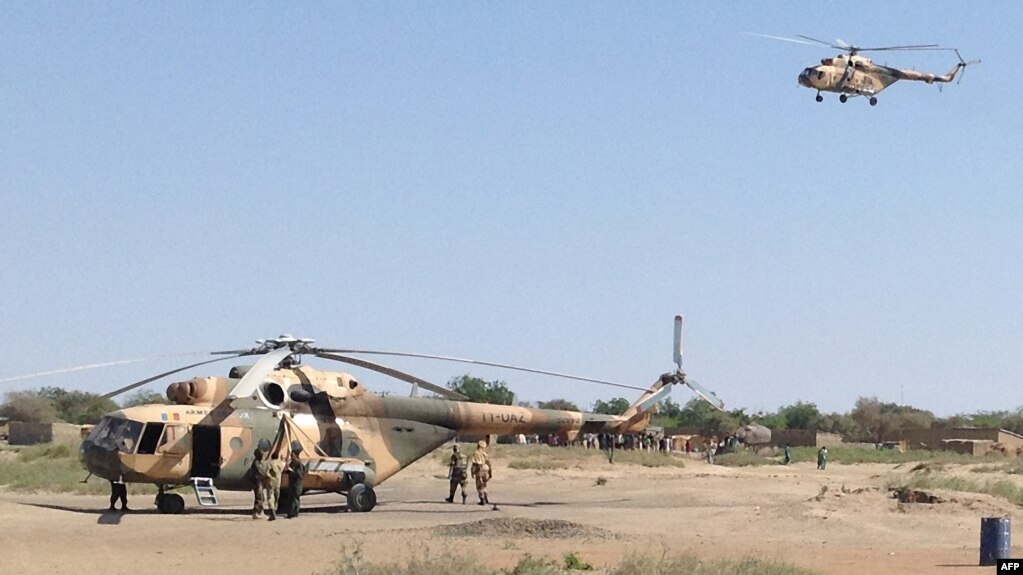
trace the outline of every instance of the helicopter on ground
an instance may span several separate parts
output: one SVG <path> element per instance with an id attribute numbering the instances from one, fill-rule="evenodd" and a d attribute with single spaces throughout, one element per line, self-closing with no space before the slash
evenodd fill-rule
<path id="1" fill-rule="evenodd" d="M 900 80 L 922 81 L 928 84 L 936 83 L 949 83 L 955 80 L 967 66 L 980 63 L 980 60 L 965 61 L 957 49 L 945 48 L 932 44 L 866 48 L 848 44 L 840 39 L 834 44 L 799 34 L 798 38 L 790 38 L 760 34 L 751 34 L 760 37 L 815 46 L 823 46 L 844 51 L 846 53 L 822 59 L 820 64 L 805 68 L 798 77 L 798 85 L 817 90 L 816 101 L 821 103 L 824 99 L 820 92 L 834 92 L 840 94 L 839 101 L 845 103 L 849 97 L 865 96 L 872 107 L 878 103 L 877 95 L 891 85 Z M 876 52 L 881 51 L 953 51 L 960 61 L 945 75 L 936 75 L 909 69 L 900 69 L 874 63 L 871 59 L 857 55 L 862 52 Z"/>
<path id="2" fill-rule="evenodd" d="M 162 513 L 175 514 L 184 511 L 184 498 L 168 489 L 192 485 L 200 505 L 217 505 L 216 490 L 252 490 L 246 475 L 260 439 L 272 441 L 272 453 L 285 456 L 296 441 L 304 448 L 298 453 L 308 467 L 303 491 L 335 492 L 346 497 L 348 511 L 368 512 L 377 504 L 374 487 L 453 438 L 466 435 L 557 434 L 571 440 L 583 433 L 632 433 L 644 431 L 659 402 L 668 397 L 674 384 L 686 385 L 717 408 L 725 406 L 712 392 L 688 380 L 682 369 L 682 317 L 675 316 L 675 371 L 664 374 L 649 388 L 491 362 L 415 353 L 317 348 L 312 340 L 288 336 L 258 341 L 256 348 L 210 353 L 221 356 L 158 374 L 105 394 L 107 399 L 184 370 L 223 360 L 259 356 L 254 365 L 232 367 L 228 377 L 199 377 L 169 384 L 166 394 L 172 405 L 154 404 L 125 408 L 105 415 L 80 446 L 79 458 L 88 472 L 108 480 L 157 485 L 156 505 Z M 467 402 L 465 396 L 401 371 L 346 354 L 404 356 L 484 365 L 599 383 L 643 391 L 638 400 L 619 416 Z M 411 397 L 372 394 L 348 373 L 323 371 L 301 364 L 304 355 L 350 364 L 399 379 L 414 386 Z M 439 398 L 417 397 L 419 388 L 435 393 Z"/>

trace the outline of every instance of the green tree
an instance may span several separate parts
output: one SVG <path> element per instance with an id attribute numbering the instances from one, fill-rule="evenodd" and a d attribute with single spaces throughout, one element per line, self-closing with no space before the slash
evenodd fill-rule
<path id="1" fill-rule="evenodd" d="M 714 434 L 723 436 L 735 432 L 740 426 L 739 421 L 731 412 L 724 412 L 713 408 L 712 412 L 708 413 L 700 427 L 703 434 L 706 435 Z"/>
<path id="2" fill-rule="evenodd" d="M 545 409 L 567 411 L 573 411 L 578 412 L 580 410 L 576 404 L 564 399 L 554 399 L 549 401 L 539 401 L 537 405 L 541 409 Z"/>
<path id="3" fill-rule="evenodd" d="M 140 389 L 128 395 L 121 402 L 121 406 L 125 408 L 143 405 L 158 404 L 168 405 L 172 403 L 164 394 L 151 390 L 142 390 Z"/>
<path id="4" fill-rule="evenodd" d="M 770 429 L 785 429 L 787 425 L 787 422 L 784 416 L 775 412 L 765 412 L 759 411 L 751 418 L 761 425 Z"/>
<path id="5" fill-rule="evenodd" d="M 52 387 L 44 387 L 39 390 L 39 396 L 52 401 L 61 420 L 76 424 L 95 424 L 106 413 L 120 409 L 114 401 L 94 393 L 81 391 L 69 391 L 62 388 Z"/>
<path id="6" fill-rule="evenodd" d="M 780 408 L 778 413 L 784 420 L 786 429 L 810 429 L 812 425 L 821 415 L 817 407 L 814 403 L 806 403 L 799 401 L 797 403 Z"/>
<path id="7" fill-rule="evenodd" d="M 672 400 L 673 399 L 669 397 L 658 404 L 658 414 L 665 417 L 675 420 L 681 415 L 681 411 L 682 409 L 680 405 Z"/>
<path id="8" fill-rule="evenodd" d="M 862 441 L 869 438 L 857 421 L 847 414 L 833 413 L 819 416 L 813 427 L 819 431 L 840 434 L 847 441 Z"/>
<path id="9" fill-rule="evenodd" d="M 693 398 L 685 404 L 680 411 L 677 421 L 679 426 L 686 427 L 694 427 L 703 428 L 705 424 L 710 418 L 713 413 L 718 412 L 718 410 L 701 398 Z"/>
<path id="10" fill-rule="evenodd" d="M 861 397 L 857 401 L 855 406 L 850 415 L 863 430 L 866 439 L 877 442 L 881 442 L 892 438 L 901 431 L 907 429 L 923 429 L 930 428 L 935 420 L 931 412 L 908 406 L 901 406 L 894 403 L 887 403 L 879 401 L 876 397 L 865 398 Z"/>
<path id="11" fill-rule="evenodd" d="M 598 414 L 619 415 L 628 409 L 631 404 L 627 399 L 619 397 L 618 398 L 614 398 L 606 402 L 602 400 L 598 400 L 594 403 L 593 412 Z"/>
<path id="12" fill-rule="evenodd" d="M 449 389 L 468 397 L 468 401 L 478 403 L 488 403 L 502 405 L 512 405 L 514 401 L 514 394 L 508 388 L 506 383 L 500 380 L 488 381 L 465 374 L 451 379 L 447 384 Z"/>
<path id="13" fill-rule="evenodd" d="M 753 417 L 746 413 L 744 408 L 738 408 L 728 412 L 730 416 L 736 420 L 738 426 L 742 426 L 750 423 L 753 421 Z"/>
<path id="14" fill-rule="evenodd" d="M 27 390 L 10 392 L 5 395 L 5 401 L 0 407 L 0 415 L 8 418 L 13 421 L 40 423 L 51 423 L 59 421 L 60 417 L 54 403 L 47 398 L 42 397 L 35 391 Z"/>

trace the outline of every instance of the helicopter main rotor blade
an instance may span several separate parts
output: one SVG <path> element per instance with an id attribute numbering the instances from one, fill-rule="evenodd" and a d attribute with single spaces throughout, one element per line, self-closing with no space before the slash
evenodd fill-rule
<path id="1" fill-rule="evenodd" d="M 319 357 L 353 365 L 374 371 L 395 378 L 413 385 L 413 390 L 417 386 L 453 400 L 465 401 L 469 399 L 468 397 L 449 389 L 444 388 L 411 375 L 392 368 L 364 360 L 336 354 L 320 352 L 315 355 Z"/>
<path id="2" fill-rule="evenodd" d="M 673 359 L 680 370 L 684 350 L 683 347 L 683 315 L 676 315 L 674 322 L 674 338 Z"/>
<path id="3" fill-rule="evenodd" d="M 705 400 L 716 408 L 721 411 L 725 411 L 725 405 L 723 401 L 718 398 L 715 394 L 708 389 L 694 382 L 688 380 L 684 380 L 684 383 Z"/>
<path id="4" fill-rule="evenodd" d="M 0 383 L 5 383 L 61 374 L 107 367 L 154 361 L 171 358 L 201 355 L 208 355 L 208 352 L 191 352 L 186 353 L 121 360 L 63 368 L 59 369 L 16 376 L 0 379 Z"/>
<path id="5" fill-rule="evenodd" d="M 854 47 L 847 45 L 839 45 L 803 35 L 797 35 L 798 37 L 803 39 L 808 40 L 817 44 L 822 45 L 836 49 L 844 50 L 848 50 Z"/>
<path id="6" fill-rule="evenodd" d="M 355 354 L 381 355 L 430 359 L 480 365 L 539 374 L 612 386 L 647 392 L 647 388 L 614 382 L 561 373 L 504 364 L 461 358 L 417 353 L 367 350 L 320 349 L 321 352 L 329 352 Z"/>
<path id="7" fill-rule="evenodd" d="M 231 359 L 236 356 L 230 357 L 222 357 L 192 364 L 149 377 L 107 393 L 101 396 L 104 399 L 108 399 L 170 375 L 192 368 L 224 360 Z"/>
<path id="8" fill-rule="evenodd" d="M 744 32 L 748 35 L 777 40 L 807 45 L 813 45 L 824 44 L 829 46 L 831 45 L 818 41 L 810 42 L 808 41 L 797 39 L 751 32 Z"/>
<path id="9" fill-rule="evenodd" d="M 282 346 L 271 351 L 262 356 L 245 374 L 234 387 L 229 394 L 232 399 L 252 396 L 259 384 L 263 383 L 267 375 L 272 371 L 286 358 L 293 353 L 290 347 Z"/>
<path id="10" fill-rule="evenodd" d="M 862 48 L 856 47 L 856 51 L 897 51 L 904 50 L 908 51 L 912 50 L 933 51 L 944 51 L 950 49 L 944 48 L 936 44 L 930 44 L 928 45 L 910 45 L 900 46 L 882 47 Z"/>

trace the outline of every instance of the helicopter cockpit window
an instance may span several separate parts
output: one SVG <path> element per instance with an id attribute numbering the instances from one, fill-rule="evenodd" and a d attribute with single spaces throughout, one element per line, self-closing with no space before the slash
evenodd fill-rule
<path id="1" fill-rule="evenodd" d="M 134 453 L 143 429 L 143 423 L 120 418 L 107 416 L 103 418 L 90 434 L 89 439 L 97 446 L 111 450 L 116 449 L 125 453 Z"/>

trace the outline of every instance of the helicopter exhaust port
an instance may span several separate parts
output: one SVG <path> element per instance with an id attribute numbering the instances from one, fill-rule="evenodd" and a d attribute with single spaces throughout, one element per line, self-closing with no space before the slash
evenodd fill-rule
<path id="1" fill-rule="evenodd" d="M 285 391 L 281 385 L 275 382 L 266 382 L 257 388 L 258 399 L 267 407 L 273 409 L 280 409 L 284 404 L 287 398 Z"/>

